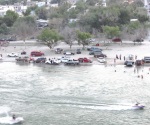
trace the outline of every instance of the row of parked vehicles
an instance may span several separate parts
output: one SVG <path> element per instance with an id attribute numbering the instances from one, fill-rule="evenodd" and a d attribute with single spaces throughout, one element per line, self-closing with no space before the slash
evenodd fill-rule
<path id="1" fill-rule="evenodd" d="M 36 63 L 42 63 L 54 65 L 58 65 L 62 63 L 64 63 L 66 65 L 78 65 L 82 63 L 82 64 L 85 63 L 87 64 L 88 62 L 89 64 L 92 63 L 92 60 L 89 59 L 85 57 L 83 58 L 73 59 L 69 57 L 65 56 L 60 57 L 56 58 L 52 58 L 40 57 L 36 58 L 32 57 L 29 58 L 28 56 L 24 56 L 21 58 L 22 57 L 17 57 L 16 60 L 17 61 L 31 62 Z"/>
<path id="2" fill-rule="evenodd" d="M 135 56 L 131 55 L 130 55 L 128 59 L 128 60 L 125 61 L 124 64 L 125 65 L 128 67 L 132 67 L 133 65 L 140 66 L 144 64 L 150 63 L 150 57 L 145 57 L 142 59 L 136 59 L 135 61 L 133 57 Z"/>

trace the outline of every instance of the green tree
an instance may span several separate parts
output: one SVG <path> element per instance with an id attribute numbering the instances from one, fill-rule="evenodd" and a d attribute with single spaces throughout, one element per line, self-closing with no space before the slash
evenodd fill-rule
<path id="1" fill-rule="evenodd" d="M 26 11 L 24 12 L 23 13 L 24 16 L 29 16 L 33 10 L 33 12 L 39 7 L 37 6 L 31 6 L 33 7 L 28 7 Z"/>
<path id="2" fill-rule="evenodd" d="M 36 23 L 33 17 L 28 16 L 26 17 L 22 17 L 18 18 L 16 22 L 15 22 L 13 26 L 12 33 L 15 34 L 19 37 L 24 41 L 24 45 L 26 40 L 29 36 L 33 35 L 36 30 Z M 26 46 L 25 47 L 26 49 Z"/>
<path id="3" fill-rule="evenodd" d="M 118 23 L 120 24 L 124 24 L 122 25 L 127 24 L 130 22 L 130 17 L 131 19 L 130 15 L 130 11 L 124 8 L 122 9 L 120 9 L 120 13 L 118 19 L 119 17 Z"/>
<path id="4" fill-rule="evenodd" d="M 13 26 L 14 22 L 16 21 L 19 16 L 18 14 L 13 11 L 9 10 L 6 12 L 6 14 L 3 19 L 6 25 L 9 27 Z"/>
<path id="5" fill-rule="evenodd" d="M 39 19 L 42 19 L 47 20 L 48 11 L 43 7 L 39 7 L 41 8 L 37 8 L 35 11 Z"/>
<path id="6" fill-rule="evenodd" d="M 15 3 L 19 3 L 23 1 L 21 0 L 0 0 L 0 5 L 13 5 Z"/>
<path id="7" fill-rule="evenodd" d="M 76 29 L 75 28 L 65 27 L 62 31 L 61 35 L 62 35 L 65 42 L 66 43 L 70 46 L 70 50 L 72 48 L 73 44 L 74 40 L 75 42 L 76 36 L 76 30 L 75 32 Z"/>
<path id="8" fill-rule="evenodd" d="M 55 30 L 50 30 L 49 28 L 45 28 L 38 37 L 38 41 L 39 40 L 43 42 L 51 49 L 53 46 L 53 45 L 57 43 L 59 39 L 60 41 L 61 37 Z"/>
<path id="9" fill-rule="evenodd" d="M 131 34 L 135 34 L 136 30 L 140 28 L 140 26 L 141 26 L 139 21 L 132 21 L 134 22 L 130 22 L 128 26 L 128 33 Z"/>
<path id="10" fill-rule="evenodd" d="M 120 30 L 118 26 L 114 27 L 108 26 L 104 26 L 103 29 L 103 31 L 107 38 L 112 38 L 120 35 Z"/>
<path id="11" fill-rule="evenodd" d="M 0 24 L 1 26 L 4 22 L 3 17 L 0 17 Z"/>
<path id="12" fill-rule="evenodd" d="M 6 36 L 9 32 L 9 29 L 6 25 L 5 23 L 4 23 L 0 25 L 0 34 L 5 34 Z"/>
<path id="13" fill-rule="evenodd" d="M 91 38 L 91 34 L 86 32 L 77 31 L 77 33 L 78 43 L 83 45 L 83 49 L 86 47 L 84 46 L 89 44 L 89 43 L 88 39 Z"/>

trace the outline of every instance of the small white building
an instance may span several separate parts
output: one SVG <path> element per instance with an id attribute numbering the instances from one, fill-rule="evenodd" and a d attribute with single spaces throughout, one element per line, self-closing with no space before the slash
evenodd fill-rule
<path id="1" fill-rule="evenodd" d="M 6 13 L 8 10 L 15 11 L 14 7 L 12 6 L 0 6 L 0 16 L 4 17 L 2 16 L 6 15 Z"/>
<path id="2" fill-rule="evenodd" d="M 5 13 L 9 10 L 13 11 L 17 13 L 21 16 L 23 15 L 21 14 L 27 10 L 27 6 L 17 5 L 13 6 L 15 5 L 9 5 L 11 6 L 6 5 L 8 6 L 0 6 L 0 16 L 4 17 L 3 16 L 7 14 Z"/>

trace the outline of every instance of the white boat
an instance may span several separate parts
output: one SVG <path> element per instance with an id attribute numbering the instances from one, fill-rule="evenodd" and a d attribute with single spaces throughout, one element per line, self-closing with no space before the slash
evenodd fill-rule
<path id="1" fill-rule="evenodd" d="M 107 60 L 103 57 L 99 57 L 97 58 L 98 62 L 103 63 L 107 62 L 105 61 Z"/>

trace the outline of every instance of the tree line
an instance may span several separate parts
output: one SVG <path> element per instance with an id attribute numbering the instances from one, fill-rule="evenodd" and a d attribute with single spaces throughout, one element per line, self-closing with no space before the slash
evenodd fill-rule
<path id="1" fill-rule="evenodd" d="M 7 11 L 6 15 L 0 18 L 0 34 L 8 35 L 9 34 L 13 34 L 17 36 L 25 42 L 25 40 L 35 35 L 40 41 L 42 41 L 50 48 L 60 40 L 64 40 L 71 48 L 74 40 L 78 41 L 78 44 L 82 44 L 83 47 L 89 43 L 89 38 L 94 37 L 99 37 L 105 39 L 111 39 L 115 37 L 120 37 L 123 39 L 133 40 L 133 39 L 145 37 L 147 30 L 149 18 L 147 15 L 147 12 L 141 0 L 138 0 L 131 4 L 125 3 L 122 1 L 115 0 L 111 0 L 107 2 L 107 7 L 102 6 L 102 0 L 86 0 L 88 1 L 81 0 L 77 2 L 75 7 L 71 9 L 71 4 L 68 3 L 61 0 L 58 0 L 59 4 L 58 8 L 44 6 L 42 7 L 38 7 L 36 6 L 30 7 L 23 13 L 24 17 L 19 17 L 19 15 L 12 11 Z M 48 27 L 43 29 L 38 29 L 36 23 L 36 19 L 42 19 L 49 20 Z M 52 1 L 53 3 L 58 2 L 56 1 Z M 131 20 L 134 19 L 134 21 Z"/>

